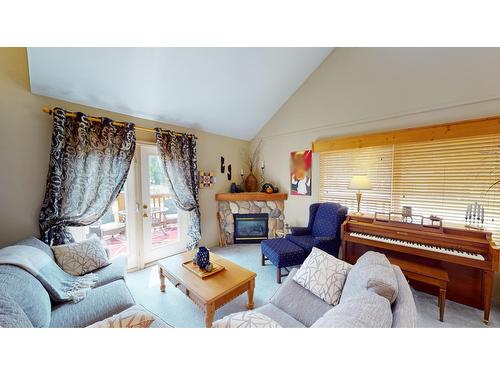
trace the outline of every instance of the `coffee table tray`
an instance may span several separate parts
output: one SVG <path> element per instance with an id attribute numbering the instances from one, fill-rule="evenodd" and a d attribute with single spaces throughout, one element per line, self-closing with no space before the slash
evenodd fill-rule
<path id="1" fill-rule="evenodd" d="M 204 270 L 200 268 L 190 260 L 183 263 L 182 264 L 184 268 L 185 268 L 197 276 L 202 279 L 204 279 L 217 273 L 223 270 L 224 266 L 212 261 L 213 269 L 213 270 L 209 272 Z"/>

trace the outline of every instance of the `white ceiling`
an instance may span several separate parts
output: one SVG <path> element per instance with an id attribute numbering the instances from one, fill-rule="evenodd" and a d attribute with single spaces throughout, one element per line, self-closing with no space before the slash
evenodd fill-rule
<path id="1" fill-rule="evenodd" d="M 33 93 L 138 117 L 187 127 L 247 140 L 251 140 L 267 122 L 329 54 L 333 48 L 28 48 L 28 55 L 31 89 Z"/>

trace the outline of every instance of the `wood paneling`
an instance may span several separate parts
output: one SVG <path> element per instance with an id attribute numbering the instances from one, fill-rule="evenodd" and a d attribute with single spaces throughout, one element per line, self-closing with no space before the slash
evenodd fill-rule
<path id="1" fill-rule="evenodd" d="M 313 142 L 313 151 L 318 152 L 333 151 L 366 147 L 416 142 L 427 142 L 436 140 L 483 135 L 496 134 L 500 133 L 500 116 L 485 118 L 468 120 L 457 122 L 435 125 L 413 128 L 355 136 L 326 139 Z"/>

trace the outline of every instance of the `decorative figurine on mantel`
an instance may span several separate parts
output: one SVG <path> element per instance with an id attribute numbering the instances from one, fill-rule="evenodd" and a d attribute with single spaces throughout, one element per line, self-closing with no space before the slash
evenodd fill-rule
<path id="1" fill-rule="evenodd" d="M 469 204 L 467 207 L 465 217 L 465 223 L 467 228 L 477 229 L 480 230 L 484 229 L 484 207 L 476 202 L 473 204 Z"/>

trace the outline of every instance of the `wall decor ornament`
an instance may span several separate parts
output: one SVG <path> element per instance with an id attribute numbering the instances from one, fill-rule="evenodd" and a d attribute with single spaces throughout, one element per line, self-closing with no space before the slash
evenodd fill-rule
<path id="1" fill-rule="evenodd" d="M 246 177 L 245 182 L 245 190 L 249 192 L 256 192 L 258 189 L 258 181 L 254 174 L 252 173 L 251 173 Z"/>
<path id="2" fill-rule="evenodd" d="M 210 172 L 206 173 L 203 171 L 199 171 L 199 184 L 200 188 L 208 187 L 212 187 L 215 183 L 216 179 L 213 172 Z"/>
<path id="3" fill-rule="evenodd" d="M 247 163 L 249 172 L 245 180 L 245 191 L 250 192 L 257 192 L 259 189 L 259 183 L 256 176 L 254 175 L 254 171 L 257 167 L 260 156 L 262 144 L 261 140 L 257 145 L 249 154 L 247 159 Z"/>
<path id="4" fill-rule="evenodd" d="M 264 183 L 262 186 L 261 192 L 265 192 L 266 193 L 271 194 L 275 192 L 277 188 L 275 188 L 272 184 L 268 183 Z"/>
<path id="5" fill-rule="evenodd" d="M 225 173 L 225 160 L 223 156 L 221 156 L 220 165 L 220 173 Z"/>
<path id="6" fill-rule="evenodd" d="M 312 164 L 312 150 L 305 150 L 301 151 L 291 152 L 290 173 L 290 179 L 291 183 L 290 187 L 291 195 L 311 196 L 311 186 Z"/>
<path id="7" fill-rule="evenodd" d="M 227 168 L 228 171 L 227 176 L 228 181 L 231 181 L 232 179 L 232 166 L 230 163 Z"/>

